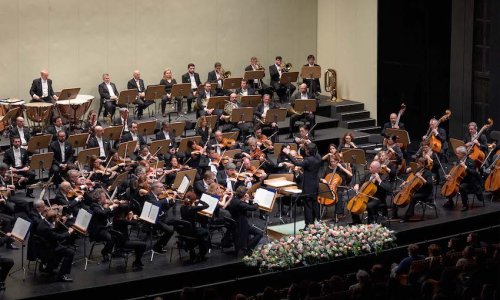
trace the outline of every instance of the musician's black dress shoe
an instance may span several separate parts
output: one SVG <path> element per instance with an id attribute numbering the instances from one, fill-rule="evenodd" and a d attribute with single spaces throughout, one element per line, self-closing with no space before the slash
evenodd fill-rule
<path id="1" fill-rule="evenodd" d="M 65 274 L 67 275 L 63 275 L 57 279 L 59 280 L 57 281 L 66 282 L 73 282 L 73 280 L 70 276 L 69 274 Z"/>
<path id="2" fill-rule="evenodd" d="M 7 243 L 6 246 L 7 249 L 17 250 L 20 248 L 15 245 L 16 244 L 11 243 Z"/>

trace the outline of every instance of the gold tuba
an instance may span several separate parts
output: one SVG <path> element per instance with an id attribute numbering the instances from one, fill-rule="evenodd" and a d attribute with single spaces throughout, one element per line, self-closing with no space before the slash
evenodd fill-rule
<path id="1" fill-rule="evenodd" d="M 324 82 L 325 90 L 326 92 L 330 92 L 331 96 L 330 101 L 337 101 L 337 75 L 335 70 L 333 69 L 329 69 L 325 72 L 324 77 Z"/>

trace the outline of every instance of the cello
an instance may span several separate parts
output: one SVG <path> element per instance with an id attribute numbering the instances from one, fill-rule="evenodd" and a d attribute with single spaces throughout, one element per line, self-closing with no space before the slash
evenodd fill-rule
<path id="1" fill-rule="evenodd" d="M 490 172 L 485 182 L 484 186 L 486 191 L 492 193 L 496 193 L 500 192 L 500 150 L 498 150 L 496 154 L 496 157 L 492 163 L 488 168 L 486 172 Z"/>
<path id="2" fill-rule="evenodd" d="M 351 198 L 347 204 L 347 208 L 351 213 L 361 215 L 359 214 L 363 214 L 367 207 L 368 202 L 370 198 L 374 198 L 373 195 L 377 192 L 377 187 L 374 183 L 375 177 L 370 180 L 365 182 L 359 189 L 356 195 L 352 198 Z"/>
<path id="3" fill-rule="evenodd" d="M 432 151 L 436 153 L 440 153 L 441 152 L 442 144 L 440 140 L 433 134 L 432 135 L 433 129 L 432 131 L 431 126 L 429 126 L 429 128 L 421 145 L 419 149 L 416 154 L 417 158 L 419 156 L 422 150 L 424 145 L 429 145 Z M 446 110 L 444 115 L 437 121 L 436 128 L 443 122 L 449 119 L 451 115 L 451 111 L 450 110 Z"/>
<path id="4" fill-rule="evenodd" d="M 447 180 L 443 185 L 441 189 L 441 193 L 443 197 L 449 198 L 454 197 L 458 193 L 461 182 L 466 175 L 466 167 L 464 164 L 467 158 L 467 155 L 466 154 L 450 171 L 448 175 L 451 176 Z"/>
<path id="5" fill-rule="evenodd" d="M 418 175 L 422 175 L 425 169 L 425 164 L 420 166 L 420 169 L 414 173 L 411 173 L 408 177 L 406 181 L 402 184 L 403 188 L 396 194 L 392 202 L 399 207 L 403 207 L 407 206 L 410 202 L 413 196 L 424 184 L 423 180 Z M 422 160 L 427 161 L 423 157 Z"/>
<path id="6" fill-rule="evenodd" d="M 340 175 L 336 173 L 338 166 L 339 165 L 336 165 L 332 172 L 326 175 L 324 179 L 325 179 L 329 188 L 331 192 L 331 196 L 329 193 L 325 196 L 319 196 L 318 195 L 317 200 L 320 205 L 328 206 L 331 206 L 336 204 L 338 200 L 337 187 L 342 183 L 342 179 Z"/>
<path id="7" fill-rule="evenodd" d="M 479 149 L 479 146 L 474 142 L 478 140 L 482 133 L 493 125 L 493 120 L 490 118 L 488 118 L 487 122 L 473 138 L 471 139 L 469 147 L 467 149 L 467 153 L 469 153 L 469 157 L 475 161 L 480 165 L 484 162 L 485 158 L 485 153 Z"/>

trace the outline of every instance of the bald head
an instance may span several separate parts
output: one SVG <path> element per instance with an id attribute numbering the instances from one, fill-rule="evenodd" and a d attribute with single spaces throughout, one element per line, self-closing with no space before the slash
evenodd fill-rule
<path id="1" fill-rule="evenodd" d="M 104 133 L 104 128 L 101 126 L 95 126 L 94 130 L 96 137 L 100 137 L 98 138 L 102 137 L 103 131 Z"/>
<path id="2" fill-rule="evenodd" d="M 299 86 L 300 93 L 304 93 L 303 94 L 307 92 L 307 84 L 303 83 Z"/>
<path id="3" fill-rule="evenodd" d="M 134 80 L 135 79 L 137 80 L 140 79 L 141 74 L 139 70 L 134 70 L 133 73 Z"/>
<path id="4" fill-rule="evenodd" d="M 44 69 L 40 71 L 41 78 L 45 80 L 47 80 L 49 75 L 49 74 L 48 70 Z"/>
<path id="5" fill-rule="evenodd" d="M 380 170 L 381 166 L 379 162 L 377 161 L 373 161 L 370 165 L 370 172 L 373 174 L 378 173 Z"/>

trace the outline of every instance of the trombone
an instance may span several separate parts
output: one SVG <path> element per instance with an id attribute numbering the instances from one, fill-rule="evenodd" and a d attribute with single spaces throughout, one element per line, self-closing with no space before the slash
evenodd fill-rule
<path id="1" fill-rule="evenodd" d="M 222 67 L 220 71 L 221 76 L 221 80 L 222 78 L 223 80 L 231 77 L 232 74 L 231 71 L 225 71 Z"/>
<path id="2" fill-rule="evenodd" d="M 293 66 L 291 63 L 289 63 L 283 64 L 283 62 L 280 66 L 282 72 L 289 72 Z"/>

